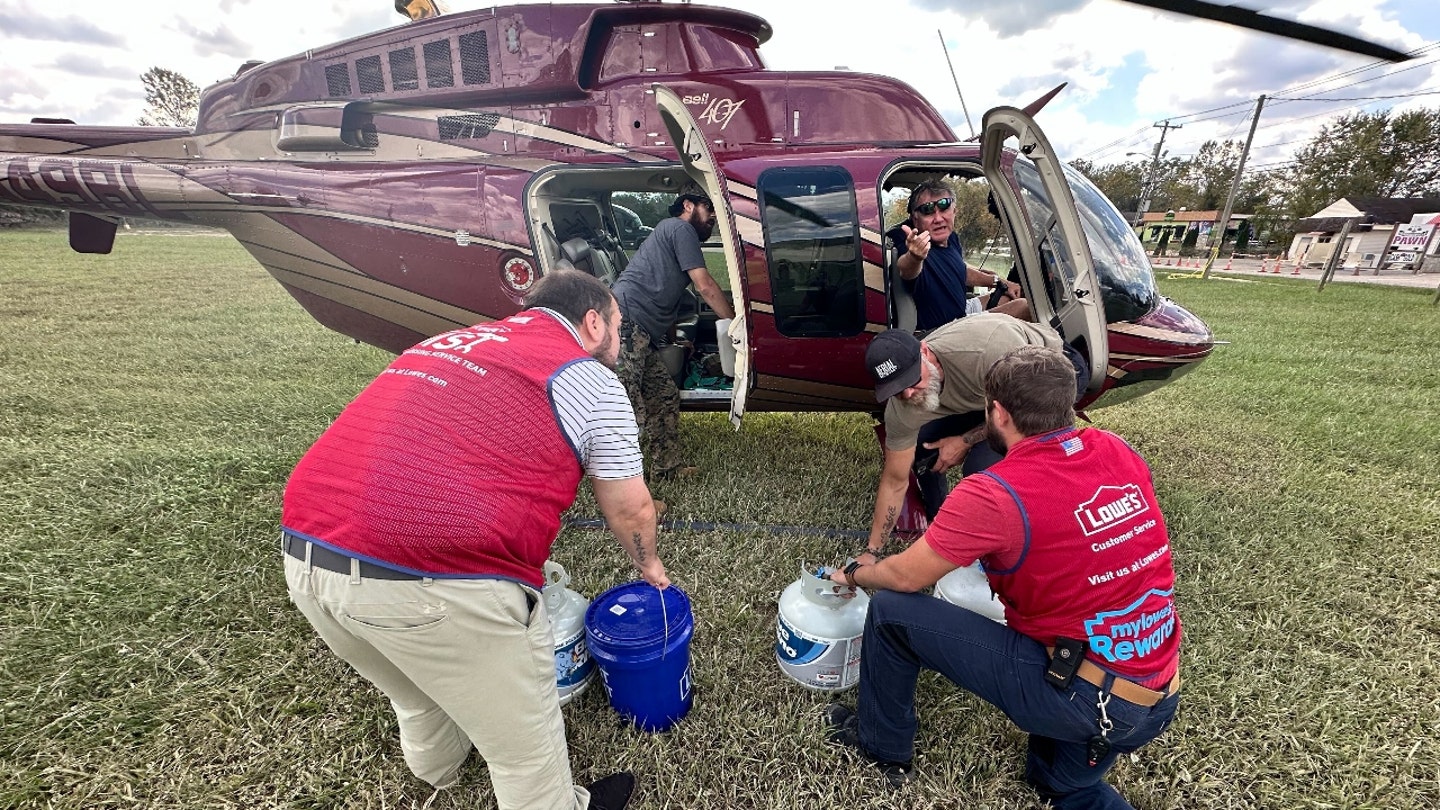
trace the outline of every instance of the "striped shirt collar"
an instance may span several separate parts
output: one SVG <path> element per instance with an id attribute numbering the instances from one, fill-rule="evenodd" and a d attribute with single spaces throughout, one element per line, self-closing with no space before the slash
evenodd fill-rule
<path id="1" fill-rule="evenodd" d="M 547 314 L 553 318 L 566 328 L 583 350 L 584 343 L 574 325 L 565 317 L 559 313 L 549 308 L 541 307 L 535 307 L 525 311 L 530 312 L 539 312 Z"/>

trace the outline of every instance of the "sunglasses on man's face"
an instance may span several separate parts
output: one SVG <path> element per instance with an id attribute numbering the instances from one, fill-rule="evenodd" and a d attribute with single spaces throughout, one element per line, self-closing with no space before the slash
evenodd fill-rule
<path id="1" fill-rule="evenodd" d="M 953 205 L 955 201 L 951 198 L 947 197 L 938 200 L 917 204 L 913 210 L 925 216 L 933 215 L 937 209 L 942 212 L 949 210 Z"/>

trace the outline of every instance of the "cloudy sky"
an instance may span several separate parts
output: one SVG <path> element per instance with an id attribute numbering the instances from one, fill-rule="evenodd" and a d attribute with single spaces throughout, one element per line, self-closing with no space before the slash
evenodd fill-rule
<path id="1" fill-rule="evenodd" d="M 890 75 L 912 84 L 938 107 L 962 138 L 971 134 L 936 31 L 944 35 L 972 120 L 999 103 L 1022 106 L 1063 80 L 1070 85 L 1038 118 L 1064 157 L 1109 162 L 1125 160 L 1127 152 L 1149 154 L 1160 131 L 1152 125 L 1167 118 L 1184 127 L 1169 134 L 1164 148 L 1172 157 L 1192 154 L 1206 138 L 1244 138 L 1257 94 L 1271 94 L 1257 133 L 1251 165 L 1277 165 L 1334 115 L 1361 110 L 1440 105 L 1440 20 L 1435 0 L 1281 0 L 1246 4 L 1257 10 L 1339 29 L 1407 51 L 1423 49 L 1416 59 L 1398 66 L 1206 22 L 1190 21 L 1113 0 L 716 0 L 718 4 L 757 13 L 769 20 L 776 34 L 761 50 L 772 69 L 825 70 L 838 67 Z M 109 0 L 42 3 L 0 0 L 0 123 L 24 123 L 34 116 L 68 117 L 85 124 L 132 125 L 145 108 L 139 74 L 156 65 L 179 71 L 203 87 L 251 59 L 272 59 L 403 22 L 388 0 L 190 0 L 182 3 L 138 4 Z M 448 0 L 451 12 L 491 5 L 473 0 Z"/>

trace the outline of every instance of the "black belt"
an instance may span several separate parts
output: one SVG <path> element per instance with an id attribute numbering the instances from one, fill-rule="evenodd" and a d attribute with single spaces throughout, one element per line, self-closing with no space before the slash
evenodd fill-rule
<path id="1" fill-rule="evenodd" d="M 285 553 L 303 562 L 306 557 L 306 545 L 310 546 L 310 564 L 323 569 L 349 575 L 352 571 L 352 564 L 356 559 L 293 535 L 286 533 L 283 537 L 283 545 Z M 422 576 L 392 569 L 362 560 L 358 560 L 358 573 L 363 578 L 390 580 L 421 580 Z"/>

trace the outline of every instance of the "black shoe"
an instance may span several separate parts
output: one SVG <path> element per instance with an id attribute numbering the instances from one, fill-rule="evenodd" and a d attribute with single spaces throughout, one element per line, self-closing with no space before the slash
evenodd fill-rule
<path id="1" fill-rule="evenodd" d="M 833 703 L 826 707 L 824 714 L 825 721 L 829 729 L 827 736 L 830 742 L 852 748 L 879 770 L 890 788 L 898 789 L 915 780 L 917 776 L 913 766 L 913 761 L 899 762 L 880 759 L 872 755 L 864 749 L 860 742 L 858 732 L 858 718 L 852 710 L 840 703 Z"/>
<path id="2" fill-rule="evenodd" d="M 589 807 L 593 810 L 623 810 L 629 802 L 634 786 L 634 778 L 631 773 L 622 771 L 600 779 L 587 786 L 590 796 Z"/>

